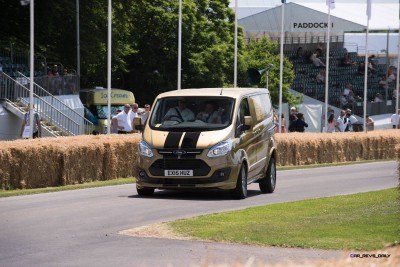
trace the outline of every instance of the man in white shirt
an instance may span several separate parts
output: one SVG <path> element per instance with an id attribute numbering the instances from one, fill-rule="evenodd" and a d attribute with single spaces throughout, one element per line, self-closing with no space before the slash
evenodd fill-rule
<path id="1" fill-rule="evenodd" d="M 347 126 L 348 121 L 345 115 L 346 115 L 344 110 L 342 110 L 340 114 L 340 115 L 337 120 L 338 126 L 337 126 L 340 132 L 344 132 Z"/>
<path id="2" fill-rule="evenodd" d="M 348 131 L 353 132 L 354 128 L 353 130 L 353 125 L 357 123 L 358 123 L 358 122 L 357 118 L 353 115 L 352 116 L 352 111 L 349 109 L 347 109 L 346 112 L 346 117 L 348 121 L 347 120 L 348 125 L 347 129 L 344 131 Z"/>
<path id="3" fill-rule="evenodd" d="M 142 124 L 145 124 L 148 118 L 150 111 L 151 106 L 149 104 L 145 104 L 144 108 L 146 109 L 140 114 L 140 116 Z"/>
<path id="4" fill-rule="evenodd" d="M 399 128 L 400 114 L 400 108 L 397 113 L 398 114 L 394 113 L 391 117 L 391 121 L 393 129 L 397 129 Z"/>
<path id="5" fill-rule="evenodd" d="M 182 99 L 178 100 L 178 106 L 174 108 L 170 108 L 164 117 L 164 121 L 167 120 L 171 120 L 181 122 L 193 121 L 195 120 L 195 116 L 193 112 L 189 109 L 186 106 L 186 101 L 185 99 Z"/>
<path id="6" fill-rule="evenodd" d="M 118 133 L 121 134 L 131 133 L 133 130 L 133 125 L 134 113 L 130 110 L 131 108 L 129 104 L 125 104 L 124 106 L 124 110 L 125 111 L 121 112 L 115 116 L 113 118 L 117 120 L 118 124 Z"/>

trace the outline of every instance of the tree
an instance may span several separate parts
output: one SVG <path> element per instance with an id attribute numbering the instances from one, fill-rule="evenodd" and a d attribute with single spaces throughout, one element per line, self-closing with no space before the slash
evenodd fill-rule
<path id="1" fill-rule="evenodd" d="M 271 94 L 271 98 L 274 105 L 279 105 L 279 92 L 280 70 L 280 57 L 278 45 L 277 43 L 264 38 L 257 40 L 251 40 L 247 47 L 246 51 L 244 54 L 244 59 L 240 64 L 244 64 L 245 68 L 242 65 L 240 76 L 240 86 L 247 86 L 247 73 L 243 72 L 244 69 L 253 68 L 261 70 L 264 69 L 273 64 L 269 71 L 269 90 Z M 282 88 L 283 96 L 283 101 L 290 103 L 290 105 L 298 104 L 299 100 L 296 98 L 288 91 L 294 79 L 294 72 L 292 64 L 288 58 L 284 57 L 283 68 L 283 84 Z M 258 87 L 266 88 L 266 73 L 265 73 Z"/>
<path id="2" fill-rule="evenodd" d="M 132 29 L 135 40 L 134 49 L 138 52 L 128 57 L 129 71 L 125 76 L 125 87 L 132 88 L 141 101 L 151 101 L 157 93 L 176 89 L 177 82 L 178 34 L 178 1 L 164 0 L 149 1 L 143 0 L 132 2 L 132 13 L 136 14 L 132 22 Z M 233 36 L 234 32 L 233 13 L 229 6 L 229 0 L 201 0 L 195 1 L 183 0 L 182 37 L 182 88 L 199 87 L 218 87 L 233 81 Z"/>

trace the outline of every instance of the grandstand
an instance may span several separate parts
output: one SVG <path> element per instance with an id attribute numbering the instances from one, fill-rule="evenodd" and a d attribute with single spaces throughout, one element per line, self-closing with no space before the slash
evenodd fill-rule
<path id="1" fill-rule="evenodd" d="M 364 83 L 364 75 L 358 75 L 358 65 L 366 60 L 363 56 L 358 56 L 356 52 L 349 52 L 350 58 L 357 64 L 350 66 L 341 66 L 340 62 L 347 51 L 344 47 L 340 47 L 331 49 L 330 54 L 329 79 L 329 104 L 337 107 L 341 107 L 340 100 L 340 96 L 347 84 L 353 85 L 353 91 L 356 97 L 352 107 L 353 110 L 360 115 L 362 115 L 363 109 Z M 321 101 L 325 100 L 325 84 L 318 84 L 315 78 L 321 69 L 316 67 L 304 57 L 296 58 L 296 50 L 285 51 L 285 55 L 293 62 L 295 73 L 295 77 L 292 88 L 297 91 Z M 395 85 L 389 83 L 389 88 L 387 91 L 379 86 L 380 77 L 386 74 L 387 65 L 377 64 L 377 70 L 368 77 L 367 94 L 368 109 L 370 114 L 373 115 L 380 113 L 390 113 L 394 111 L 394 105 L 390 106 L 386 109 L 382 107 L 387 105 L 377 105 L 371 104 L 377 93 L 387 96 L 387 100 L 392 100 L 392 94 Z M 320 59 L 325 62 L 325 57 Z"/>
<path id="2" fill-rule="evenodd" d="M 53 95 L 78 94 L 79 84 L 79 79 L 74 70 L 68 69 L 68 76 L 63 76 L 63 70 L 65 69 L 62 63 L 56 62 L 48 62 L 44 56 L 39 55 L 35 55 L 34 66 L 34 72 L 35 82 Z M 10 43 L 2 42 L 0 40 L 0 66 L 3 72 L 12 78 L 26 85 L 26 81 L 23 76 L 30 77 L 29 62 L 29 51 L 26 44 L 20 44 L 17 48 Z M 56 65 L 58 75 L 53 77 L 48 75 L 49 70 L 51 72 Z"/>

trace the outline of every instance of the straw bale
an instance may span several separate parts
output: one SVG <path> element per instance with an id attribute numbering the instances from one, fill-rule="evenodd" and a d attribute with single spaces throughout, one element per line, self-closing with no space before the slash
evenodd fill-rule
<path id="1" fill-rule="evenodd" d="M 64 185 L 134 176 L 136 172 L 136 165 L 138 154 L 138 143 L 141 137 L 139 133 L 130 135 L 111 135 L 85 136 L 8 141 L 0 142 L 0 189 L 32 188 Z M 394 159 L 400 155 L 399 148 L 396 152 L 396 145 L 400 145 L 400 130 L 390 130 L 386 131 L 376 131 L 365 133 L 301 133 L 279 134 L 275 135 L 277 146 L 277 163 L 282 166 L 315 164 L 378 159 Z"/>
<path id="2" fill-rule="evenodd" d="M 302 165 L 342 162 L 381 159 L 392 159 L 396 158 L 396 153 L 395 146 L 400 143 L 400 130 L 388 130 L 386 131 L 376 131 L 365 133 L 301 133 L 279 134 L 275 135 L 277 146 L 278 158 L 277 162 L 279 166 Z"/>
<path id="3" fill-rule="evenodd" d="M 46 138 L 31 140 L 21 140 L 0 142 L 0 183 L 1 189 L 33 188 L 65 185 L 133 176 L 137 157 L 137 145 L 140 139 L 140 134 L 134 134 L 132 135 L 113 135 L 85 136 L 54 138 Z"/>

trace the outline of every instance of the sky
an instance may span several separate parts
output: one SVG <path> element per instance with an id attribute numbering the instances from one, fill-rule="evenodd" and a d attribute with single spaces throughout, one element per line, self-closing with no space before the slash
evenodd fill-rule
<path id="1" fill-rule="evenodd" d="M 399 0 L 372 0 L 372 8 L 370 24 L 370 29 L 399 29 Z M 363 25 L 367 25 L 366 6 L 366 0 L 335 0 L 335 9 L 331 10 L 331 15 L 358 23 Z M 281 5 L 281 0 L 238 0 L 238 18 L 249 16 L 277 6 Z M 286 3 L 295 3 L 323 12 L 327 13 L 326 0 L 287 0 Z M 231 7 L 234 7 L 235 1 L 231 0 Z"/>

